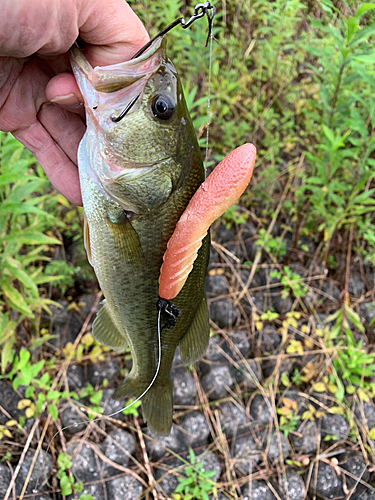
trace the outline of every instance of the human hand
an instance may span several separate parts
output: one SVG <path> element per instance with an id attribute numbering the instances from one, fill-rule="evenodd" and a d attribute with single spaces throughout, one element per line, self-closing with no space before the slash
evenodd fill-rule
<path id="1" fill-rule="evenodd" d="M 0 130 L 10 132 L 32 152 L 54 186 L 70 201 L 77 204 L 82 204 L 77 167 L 77 148 L 85 130 L 81 95 L 71 72 L 68 51 L 79 35 L 86 45 L 84 52 L 92 66 L 114 64 L 131 58 L 148 40 L 148 34 L 139 19 L 124 0 L 8 0 L 2 0 L 1 5 L 0 34 Z"/>

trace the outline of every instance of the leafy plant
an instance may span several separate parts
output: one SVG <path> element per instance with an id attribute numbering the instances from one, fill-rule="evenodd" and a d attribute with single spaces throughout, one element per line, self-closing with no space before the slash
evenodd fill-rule
<path id="1" fill-rule="evenodd" d="M 44 360 L 34 363 L 32 362 L 30 352 L 22 348 L 17 355 L 12 350 L 10 359 L 12 364 L 12 368 L 6 375 L 0 376 L 0 378 L 6 378 L 11 381 L 14 390 L 21 386 L 26 387 L 25 394 L 25 399 L 19 401 L 18 405 L 18 409 L 25 410 L 25 418 L 31 418 L 38 414 L 40 414 L 46 406 L 52 418 L 57 421 L 58 415 L 58 406 L 61 401 L 72 398 L 78 399 L 77 393 L 66 391 L 58 391 L 53 389 L 54 379 L 48 372 L 43 370 L 47 366 Z M 24 418 L 20 418 L 20 424 L 23 425 Z"/>
<path id="2" fill-rule="evenodd" d="M 286 253 L 286 245 L 280 236 L 274 236 L 271 234 L 267 234 L 266 229 L 261 228 L 258 233 L 257 245 L 273 256 L 277 259 L 283 257 Z"/>
<path id="3" fill-rule="evenodd" d="M 345 396 L 345 392 L 349 394 L 357 393 L 358 397 L 363 400 L 368 401 L 374 392 L 374 384 L 367 379 L 375 377 L 375 353 L 368 353 L 361 339 L 358 343 L 355 342 L 352 328 L 354 327 L 364 333 L 364 328 L 358 315 L 345 301 L 341 308 L 327 318 L 326 323 L 334 322 L 332 326 L 317 332 L 324 340 L 325 347 L 335 347 L 335 356 L 332 363 L 332 372 L 328 378 L 323 378 L 323 382 L 314 385 L 314 390 L 322 392 L 328 389 L 339 401 L 343 401 Z M 343 381 L 347 382 L 345 387 Z"/>
<path id="4" fill-rule="evenodd" d="M 278 416 L 280 414 L 279 421 L 279 427 L 286 437 L 290 432 L 294 432 L 297 428 L 300 418 L 298 414 L 298 407 L 296 402 L 286 397 L 282 398 L 283 406 L 277 409 Z"/>
<path id="5" fill-rule="evenodd" d="M 283 266 L 283 272 L 276 270 L 271 271 L 270 277 L 279 279 L 284 288 L 281 293 L 281 297 L 284 299 L 290 295 L 297 297 L 301 297 L 305 296 L 308 291 L 300 275 L 292 271 L 288 266 Z"/>
<path id="6" fill-rule="evenodd" d="M 125 415 L 132 415 L 137 418 L 139 415 L 139 413 L 137 409 L 140 407 L 141 403 L 141 401 L 137 401 L 133 403 L 134 400 L 133 399 L 129 399 L 126 403 L 127 404 L 124 406 L 129 406 L 129 408 L 126 408 L 121 412 Z M 131 406 L 128 405 L 132 404 L 131 405 Z"/>
<path id="7" fill-rule="evenodd" d="M 296 192 L 298 212 L 304 206 L 304 216 L 310 228 L 314 224 L 323 232 L 325 241 L 329 242 L 336 231 L 354 222 L 367 237 L 368 249 L 374 248 L 371 233 L 364 228 L 363 221 L 370 218 L 366 215 L 374 211 L 374 189 L 370 189 L 370 181 L 374 174 L 375 161 L 371 157 L 375 147 L 373 94 L 375 90 L 373 40 L 375 24 L 361 25 L 361 18 L 370 10 L 375 8 L 375 4 L 368 3 L 360 5 L 354 14 L 346 17 L 329 0 L 322 3 L 326 19 L 308 18 L 317 35 L 302 45 L 312 57 L 309 68 L 319 89 L 318 95 L 306 100 L 301 112 L 310 126 L 315 123 L 312 134 L 316 137 L 305 153 L 310 169 L 299 174 L 302 183 Z"/>
<path id="8" fill-rule="evenodd" d="M 83 485 L 82 481 L 76 482 L 70 470 L 72 466 L 71 457 L 66 453 L 59 453 L 57 460 L 58 470 L 56 475 L 59 480 L 61 491 L 62 496 L 70 496 L 73 492 L 78 493 L 83 492 Z M 93 497 L 91 495 L 83 494 L 79 496 L 79 500 L 93 500 Z"/>
<path id="9" fill-rule="evenodd" d="M 215 475 L 215 471 L 204 471 L 203 465 L 204 461 L 202 460 L 198 462 L 194 452 L 190 447 L 189 451 L 189 455 L 191 466 L 186 466 L 184 470 L 185 477 L 178 477 L 179 484 L 172 495 L 175 500 L 209 500 L 208 493 L 212 492 L 214 484 L 210 479 Z"/>
<path id="10" fill-rule="evenodd" d="M 50 312 L 48 306 L 53 302 L 48 298 L 41 295 L 38 289 L 38 285 L 55 282 L 65 277 L 63 275 L 49 276 L 40 263 L 51 260 L 46 254 L 51 246 L 62 244 L 52 235 L 51 226 L 61 224 L 48 210 L 58 204 L 42 192 L 48 182 L 32 155 L 9 134 L 0 133 L 0 235 L 2 243 L 0 247 L 0 326 L 1 372 L 4 373 L 10 360 L 12 348 L 15 342 L 15 330 L 26 317 L 35 323 L 35 315 L 42 310 Z"/>
<path id="11" fill-rule="evenodd" d="M 80 393 L 81 398 L 88 397 L 89 401 L 91 404 L 90 408 L 96 413 L 100 413 L 104 412 L 100 405 L 103 393 L 103 391 L 94 389 L 94 388 L 91 384 L 87 383 L 87 384 L 81 391 L 81 395 Z M 93 414 L 89 413 L 88 416 L 91 421 L 96 416 Z"/>

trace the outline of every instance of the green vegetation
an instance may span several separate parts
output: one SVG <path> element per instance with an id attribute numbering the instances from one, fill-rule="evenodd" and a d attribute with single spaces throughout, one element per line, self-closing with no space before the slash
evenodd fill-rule
<path id="1" fill-rule="evenodd" d="M 212 493 L 214 485 L 213 481 L 209 479 L 215 475 L 215 471 L 204 471 L 204 460 L 198 461 L 194 452 L 190 447 L 189 452 L 190 466 L 186 466 L 184 469 L 184 473 L 187 477 L 178 477 L 179 484 L 172 495 L 175 500 L 209 500 L 208 493 Z"/>

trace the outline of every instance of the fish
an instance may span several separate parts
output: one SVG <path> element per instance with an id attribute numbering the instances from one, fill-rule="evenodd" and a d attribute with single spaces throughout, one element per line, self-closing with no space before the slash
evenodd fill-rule
<path id="1" fill-rule="evenodd" d="M 179 78 L 171 60 L 166 55 L 166 40 L 159 36 L 143 54 L 132 60 L 109 66 L 92 68 L 78 47 L 74 47 L 71 52 L 72 69 L 84 100 L 87 129 L 78 149 L 78 165 L 85 217 L 84 240 L 88 259 L 92 265 L 105 298 L 93 324 L 92 331 L 95 340 L 110 348 L 121 352 L 129 346 L 132 359 L 131 371 L 114 393 L 115 398 L 141 398 L 143 416 L 151 433 L 157 436 L 168 435 L 172 426 L 173 408 L 172 386 L 170 372 L 177 346 L 183 363 L 188 366 L 202 357 L 208 345 L 210 333 L 208 312 L 204 284 L 208 264 L 210 239 L 208 232 L 201 238 L 199 250 L 195 250 L 194 262 L 182 288 L 173 299 L 173 304 L 181 313 L 172 329 L 166 319 L 161 319 L 160 347 L 158 333 L 159 275 L 167 245 L 181 216 L 205 178 L 202 158 Z"/>

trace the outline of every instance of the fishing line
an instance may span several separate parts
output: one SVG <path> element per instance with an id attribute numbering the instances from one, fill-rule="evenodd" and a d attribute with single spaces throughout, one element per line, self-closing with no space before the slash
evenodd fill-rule
<path id="1" fill-rule="evenodd" d="M 152 380 L 149 385 L 144 391 L 144 392 L 128 405 L 108 415 L 104 415 L 93 420 L 84 421 L 67 426 L 56 432 L 51 439 L 46 450 L 48 452 L 52 442 L 57 435 L 67 429 L 86 423 L 97 422 L 106 418 L 112 417 L 126 410 L 132 406 L 144 397 L 146 393 L 150 390 L 154 383 L 159 373 L 161 365 L 162 346 L 161 345 L 161 319 L 162 309 L 158 307 L 157 333 L 158 339 L 158 360 L 156 370 Z"/>
<path id="2" fill-rule="evenodd" d="M 210 117 L 211 90 L 212 65 L 213 43 L 213 18 L 212 16 L 209 37 L 209 67 L 208 86 L 207 109 L 207 119 L 206 142 L 205 166 L 205 177 L 206 177 L 208 165 L 209 153 L 209 139 Z"/>

